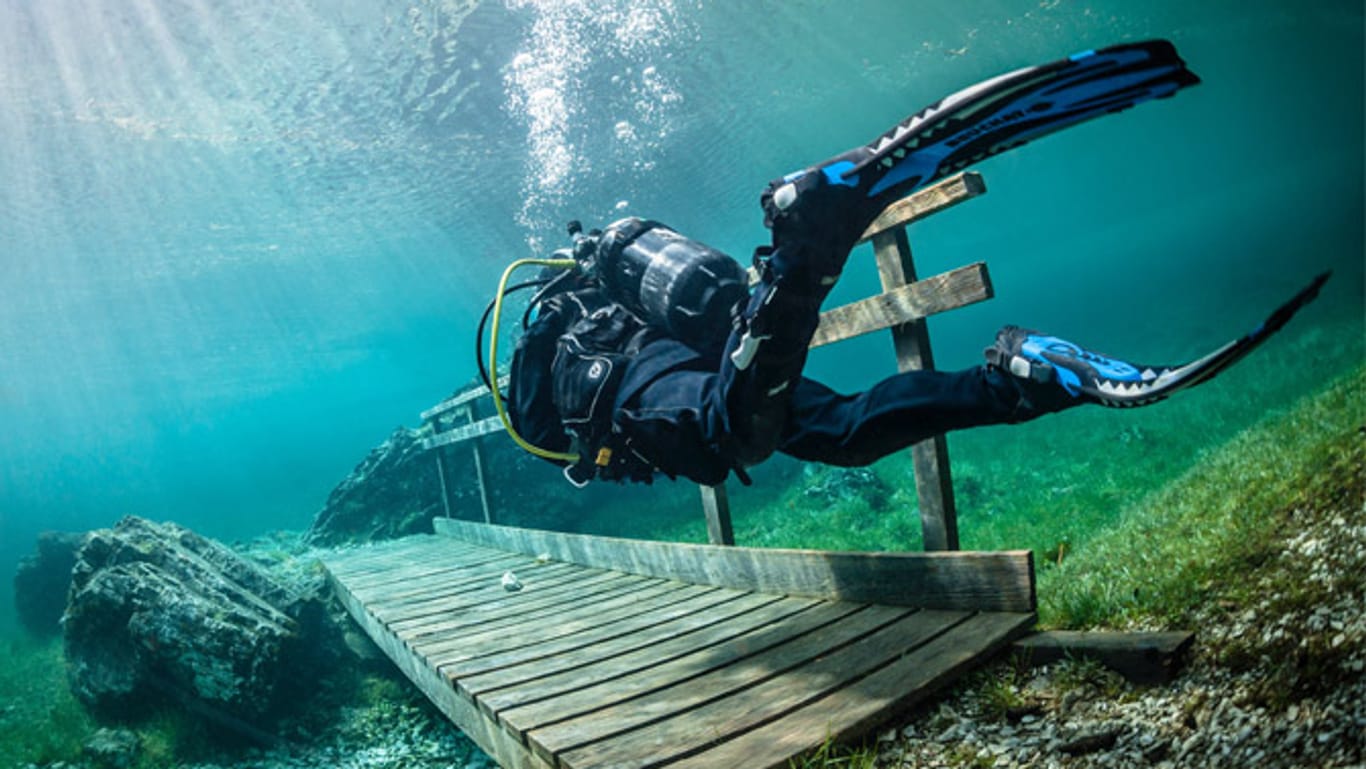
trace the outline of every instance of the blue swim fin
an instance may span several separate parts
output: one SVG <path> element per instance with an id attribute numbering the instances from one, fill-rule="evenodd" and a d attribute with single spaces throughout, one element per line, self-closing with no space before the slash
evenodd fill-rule
<path id="1" fill-rule="evenodd" d="M 1020 69 L 965 88 L 913 114 L 865 146 L 855 148 L 826 161 L 772 182 L 763 199 L 769 225 L 787 217 L 867 222 L 892 201 L 981 160 L 1063 128 L 1149 100 L 1171 96 L 1180 89 L 1200 83 L 1167 40 L 1153 40 L 1082 52 L 1052 63 Z M 804 197 L 796 208 L 825 209 L 829 215 L 799 213 L 792 205 Z"/>
<path id="2" fill-rule="evenodd" d="M 1325 271 L 1249 333 L 1194 361 L 1174 366 L 1149 366 L 1128 363 L 1040 332 L 1007 325 L 999 332 L 995 344 L 985 351 L 987 363 L 1017 378 L 1025 395 L 1040 411 L 1053 411 L 1082 401 L 1120 408 L 1148 405 L 1164 399 L 1179 391 L 1208 381 L 1240 360 L 1282 328 L 1295 313 L 1315 299 L 1331 274 Z"/>

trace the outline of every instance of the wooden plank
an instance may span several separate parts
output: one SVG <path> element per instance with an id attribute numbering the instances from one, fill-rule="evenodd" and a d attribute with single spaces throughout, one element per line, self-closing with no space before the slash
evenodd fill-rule
<path id="1" fill-rule="evenodd" d="M 951 478 L 946 436 L 941 434 L 916 443 L 911 448 L 925 551 L 959 550 L 955 503 Z M 915 282 L 917 277 L 911 252 L 904 227 L 880 232 L 873 240 L 879 274 L 884 289 L 891 290 Z M 934 364 L 927 323 L 923 318 L 896 325 L 892 330 L 899 372 L 933 370 Z"/>
<path id="2" fill-rule="evenodd" d="M 924 612 L 906 616 L 874 630 L 849 644 L 833 647 L 784 674 L 687 711 L 673 710 L 662 720 L 557 755 L 558 760 L 567 767 L 627 766 L 642 755 L 661 763 L 685 756 L 714 741 L 720 742 L 754 728 L 851 683 L 913 651 L 971 617 L 969 612 Z"/>
<path id="3" fill-rule="evenodd" d="M 978 615 L 878 671 L 782 717 L 670 766 L 686 769 L 741 766 L 765 769 L 789 766 L 787 757 L 819 747 L 829 736 L 845 740 L 859 737 L 901 716 L 970 667 L 988 657 L 1034 623 L 1032 614 L 991 613 Z"/>
<path id="4" fill-rule="evenodd" d="M 410 646 L 415 648 L 457 640 L 471 634 L 516 627 L 530 621 L 555 622 L 566 601 L 561 595 L 551 600 L 544 600 L 529 604 L 512 604 L 507 611 L 495 613 L 477 610 L 456 612 L 436 618 L 429 624 L 405 630 L 403 636 Z M 577 603 L 586 604 L 611 600 L 617 597 L 648 589 L 655 584 L 683 584 L 664 581 L 604 580 L 582 588 L 582 593 L 577 599 Z"/>
<path id="5" fill-rule="evenodd" d="M 480 601 L 473 600 L 452 610 L 439 612 L 423 617 L 390 623 L 390 627 L 414 643 L 419 640 L 452 633 L 455 626 L 462 628 L 461 632 L 500 626 L 549 608 L 547 614 L 553 615 L 556 608 L 571 599 L 580 602 L 603 600 L 619 594 L 648 589 L 663 580 L 605 572 L 589 580 L 546 588 L 533 597 L 513 593 Z"/>
<path id="6" fill-rule="evenodd" d="M 461 442 L 493 433 L 503 431 L 504 427 L 500 417 L 492 416 L 462 427 L 436 434 L 422 441 L 423 448 L 428 450 Z"/>
<path id="7" fill-rule="evenodd" d="M 403 644 L 366 611 L 364 605 L 352 595 L 335 575 L 329 573 L 329 579 L 338 598 L 351 616 L 377 645 L 441 712 L 505 769 L 555 769 L 554 765 L 538 758 L 519 741 L 500 727 L 483 717 L 474 704 L 459 696 L 446 680 L 406 649 Z"/>
<path id="8" fill-rule="evenodd" d="M 872 239 L 882 232 L 901 228 L 985 193 L 987 188 L 980 173 L 968 171 L 949 177 L 931 186 L 918 191 L 890 205 L 873 221 L 860 238 L 859 243 Z"/>
<path id="9" fill-rule="evenodd" d="M 472 543 L 456 541 L 431 534 L 411 536 L 370 545 L 332 550 L 324 556 L 328 563 L 338 570 L 351 574 L 373 567 L 384 567 L 392 564 L 394 559 L 433 553 L 465 552 L 482 548 Z"/>
<path id="10" fill-rule="evenodd" d="M 432 666 L 443 669 L 451 677 L 472 672 L 463 662 L 506 652 L 520 653 L 525 647 L 579 633 L 661 606 L 666 606 L 716 589 L 709 586 L 693 586 L 671 581 L 661 581 L 635 589 L 613 591 L 571 601 L 558 601 L 557 611 L 546 617 L 518 616 L 516 623 L 489 629 L 477 627 L 461 633 L 458 637 L 414 639 L 409 646 L 424 655 Z"/>
<path id="11" fill-rule="evenodd" d="M 595 645 L 557 655 L 553 658 L 463 677 L 456 683 L 462 692 L 478 700 L 486 713 L 493 717 L 501 710 L 557 696 L 593 682 L 612 679 L 666 662 L 705 646 L 716 644 L 807 609 L 814 604 L 810 599 L 788 599 L 770 595 L 750 593 L 695 611 L 677 619 L 659 623 L 632 635 L 630 641 L 634 648 L 621 643 L 611 646 Z"/>
<path id="12" fill-rule="evenodd" d="M 1170 681 L 1181 667 L 1194 640 L 1194 633 L 1188 631 L 1154 632 L 1047 631 L 1034 634 L 1015 642 L 1013 648 L 1030 665 L 1043 665 L 1070 658 L 1092 659 L 1121 674 L 1129 681 L 1142 684 L 1155 684 Z"/>
<path id="13" fill-rule="evenodd" d="M 359 575 L 341 575 L 352 590 L 362 593 L 367 600 L 378 595 L 389 595 L 429 584 L 441 584 L 448 580 L 464 580 L 472 578 L 493 576 L 499 580 L 505 571 L 557 571 L 565 565 L 575 566 L 556 561 L 539 561 L 525 554 L 492 549 L 485 549 L 477 553 L 471 553 L 462 558 L 415 556 L 405 563 L 391 564 L 387 571 L 375 571 Z"/>
<path id="14" fill-rule="evenodd" d="M 460 551 L 450 551 L 434 546 L 399 556 L 393 556 L 356 569 L 339 567 L 330 559 L 325 559 L 330 567 L 335 567 L 334 573 L 346 580 L 349 587 L 360 585 L 380 584 L 385 581 L 393 581 L 395 577 L 404 578 L 405 574 L 423 571 L 436 571 L 453 568 L 477 568 L 484 564 L 492 563 L 510 556 L 526 561 L 531 559 L 524 554 L 471 545 Z"/>
<path id="15" fill-rule="evenodd" d="M 433 522 L 439 534 L 490 547 L 529 554 L 547 553 L 553 559 L 596 567 L 743 590 L 934 609 L 1032 612 L 1036 604 L 1031 551 L 924 553 L 860 553 L 771 549 L 639 541 L 497 526 L 438 518 Z"/>
<path id="16" fill-rule="evenodd" d="M 709 542 L 714 545 L 734 545 L 734 538 L 727 492 L 724 482 L 715 486 L 699 485 L 700 492 L 708 531 Z"/>
<path id="17" fill-rule="evenodd" d="M 367 590 L 353 590 L 366 604 L 371 611 L 381 611 L 476 590 L 502 586 L 502 576 L 511 570 L 507 561 L 494 561 L 475 571 L 457 572 L 453 575 L 440 574 L 413 578 Z M 583 573 L 583 568 L 572 564 L 550 564 L 534 569 L 520 569 L 516 576 L 534 580 L 543 587 L 550 579 Z"/>
<path id="18" fill-rule="evenodd" d="M 457 394 L 447 399 L 422 412 L 420 416 L 424 422 L 467 403 L 491 394 L 487 387 L 481 385 Z M 506 388 L 510 380 L 510 375 L 499 376 L 498 383 L 500 389 Z"/>
<path id="19" fill-rule="evenodd" d="M 501 580 L 501 574 L 508 570 L 516 571 L 539 567 L 527 557 L 519 554 L 507 554 L 500 558 L 468 564 L 440 566 L 417 566 L 401 572 L 396 577 L 358 585 L 348 579 L 348 586 L 364 601 L 380 596 L 397 598 L 435 589 L 434 585 L 449 587 L 486 578 L 491 574 L 496 574 Z"/>
<path id="20" fill-rule="evenodd" d="M 459 563 L 486 556 L 490 552 L 488 548 L 479 547 L 469 543 L 456 542 L 457 547 L 444 547 L 439 541 L 423 542 L 407 548 L 368 554 L 364 557 L 354 557 L 346 558 L 329 555 L 323 557 L 333 571 L 349 581 L 391 574 L 395 565 L 415 565 L 431 563 Z"/>
<path id="21" fill-rule="evenodd" d="M 550 699 L 540 699 L 522 706 L 507 708 L 499 712 L 499 718 L 507 728 L 524 737 L 529 731 L 549 727 L 572 717 L 580 716 L 659 691 L 676 683 L 721 669 L 736 661 L 772 648 L 817 629 L 841 622 L 860 612 L 864 607 L 854 604 L 821 602 L 782 621 L 753 627 L 748 631 L 705 646 L 696 646 L 688 653 L 632 673 L 607 680 L 591 677 L 580 678 L 577 686 Z"/>
<path id="22" fill-rule="evenodd" d="M 512 593 L 499 586 L 476 590 L 427 601 L 419 605 L 405 606 L 389 612 L 372 612 L 396 633 L 414 636 L 424 633 L 458 615 L 458 620 L 490 619 L 555 603 L 570 595 L 590 596 L 606 591 L 648 585 L 658 579 L 601 571 L 549 578 L 544 586 Z"/>
<path id="23" fill-rule="evenodd" d="M 884 287 L 884 293 L 823 312 L 810 346 L 813 348 L 916 321 L 932 315 L 987 300 L 995 295 L 985 263 L 978 262 L 925 279 L 891 287 Z"/>
<path id="24" fill-rule="evenodd" d="M 543 622 L 536 632 L 510 632 L 520 646 L 493 655 L 487 668 L 457 670 L 454 666 L 442 671 L 470 696 L 474 696 L 476 690 L 463 686 L 470 678 L 478 679 L 477 692 L 523 680 L 529 674 L 534 678 L 541 678 L 565 668 L 567 658 L 582 658 L 597 654 L 615 654 L 614 647 L 624 635 L 633 634 L 629 641 L 639 643 L 634 634 L 647 632 L 656 627 L 676 622 L 737 601 L 734 592 L 692 585 L 690 590 L 677 590 L 656 596 L 648 604 L 638 603 L 636 612 L 614 613 L 611 622 L 591 623 L 591 608 L 561 623 L 558 616 L 554 622 Z M 614 607 L 605 605 L 599 612 L 605 614 L 627 605 L 619 603 Z M 495 677 L 503 683 L 494 684 Z"/>
<path id="25" fill-rule="evenodd" d="M 643 627 L 678 616 L 683 616 L 705 605 L 707 593 L 718 589 L 707 586 L 676 587 L 682 583 L 665 583 L 650 593 L 634 593 L 622 599 L 584 608 L 553 623 L 541 623 L 527 633 L 496 631 L 501 637 L 484 634 L 472 638 L 470 642 L 444 652 L 426 654 L 430 664 L 452 680 L 482 672 L 490 672 L 527 662 L 541 660 L 559 653 L 614 641 Z"/>
<path id="26" fill-rule="evenodd" d="M 367 602 L 367 609 L 396 632 L 412 631 L 439 622 L 460 612 L 471 612 L 480 617 L 514 606 L 523 607 L 532 601 L 539 607 L 543 599 L 554 598 L 579 590 L 587 590 L 600 585 L 620 582 L 630 584 L 651 580 L 644 577 L 629 577 L 620 573 L 597 570 L 578 570 L 569 569 L 551 575 L 540 581 L 531 589 L 525 588 L 521 591 L 509 591 L 502 586 L 501 579 L 490 579 L 478 586 L 471 586 L 442 595 L 390 607 L 377 607 Z"/>
<path id="27" fill-rule="evenodd" d="M 504 554 L 502 559 L 493 560 L 483 556 L 454 557 L 448 554 L 433 554 L 429 555 L 417 555 L 382 566 L 375 566 L 354 572 L 338 569 L 334 572 L 347 581 L 348 585 L 354 589 L 369 591 L 457 569 L 462 569 L 466 571 L 495 568 L 498 563 L 505 560 L 509 554 Z M 522 554 L 512 554 L 523 563 L 531 560 Z"/>
<path id="28" fill-rule="evenodd" d="M 597 707 L 593 710 L 525 733 L 530 745 L 537 754 L 549 761 L 553 756 L 566 765 L 591 766 L 596 762 L 576 753 L 572 762 L 567 753 L 633 729 L 645 726 L 773 678 L 900 619 L 914 611 L 899 607 L 870 606 L 821 627 L 818 631 L 786 638 L 761 650 L 750 648 L 751 644 L 733 642 L 721 650 L 709 649 L 647 672 L 653 690 L 649 694 L 604 707 Z M 770 640 L 767 634 L 760 642 Z"/>

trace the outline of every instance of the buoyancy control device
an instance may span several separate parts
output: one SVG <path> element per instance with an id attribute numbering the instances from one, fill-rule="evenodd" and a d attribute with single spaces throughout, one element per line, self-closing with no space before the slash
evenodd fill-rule
<path id="1" fill-rule="evenodd" d="M 748 298 L 748 273 L 737 261 L 716 249 L 689 238 L 659 222 L 632 217 L 615 221 L 603 230 L 584 231 L 580 223 L 572 220 L 567 227 L 573 245 L 556 250 L 550 259 L 518 259 L 505 270 L 495 296 L 480 323 L 476 345 L 479 368 L 492 393 L 496 408 L 509 434 L 518 445 L 537 456 L 574 465 L 580 461 L 576 453 L 552 451 L 530 444 L 515 431 L 498 388 L 496 367 L 500 318 L 504 296 L 517 288 L 539 287 L 522 319 L 524 330 L 540 303 L 559 293 L 593 287 L 646 324 L 701 352 L 718 353 L 726 341 L 741 303 Z M 515 270 L 528 264 L 565 272 L 507 288 L 509 279 Z M 482 357 L 484 327 L 491 311 L 493 323 L 487 370 Z"/>

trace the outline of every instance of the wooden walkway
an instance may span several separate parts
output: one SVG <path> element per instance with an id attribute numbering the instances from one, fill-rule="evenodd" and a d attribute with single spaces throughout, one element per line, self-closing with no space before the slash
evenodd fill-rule
<path id="1" fill-rule="evenodd" d="M 1034 620 L 1034 577 L 1028 552 L 859 554 L 649 543 L 524 530 L 438 519 L 438 533 L 333 554 L 324 560 L 333 585 L 348 611 L 394 662 L 449 718 L 504 767 L 775 767 L 831 738 L 856 738 L 899 714 L 1029 629 Z M 522 584 L 519 591 L 504 586 L 509 571 Z"/>

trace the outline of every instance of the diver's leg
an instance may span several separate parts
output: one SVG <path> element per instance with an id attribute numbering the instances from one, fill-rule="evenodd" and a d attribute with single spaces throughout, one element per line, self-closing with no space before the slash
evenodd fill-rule
<path id="1" fill-rule="evenodd" d="M 796 387 L 779 451 L 799 459 L 841 466 L 862 466 L 930 437 L 951 431 L 986 425 L 1021 422 L 1047 413 L 1022 398 L 1021 390 L 1010 376 L 991 366 L 980 366 L 956 372 L 910 371 L 891 376 L 866 391 L 851 395 L 840 394 L 814 380 L 802 379 Z"/>
<path id="2" fill-rule="evenodd" d="M 1197 82 L 1168 42 L 1151 41 L 1080 53 L 1056 62 L 1009 73 L 959 91 L 907 118 L 872 142 L 771 182 L 761 200 L 774 241 L 755 258 L 762 278 L 727 345 L 721 371 L 739 458 L 744 465 L 761 461 L 776 448 L 796 381 L 806 360 L 806 347 L 817 324 L 820 304 L 838 278 L 851 249 L 881 210 L 890 202 L 970 164 L 1066 126 L 1166 95 Z"/>

